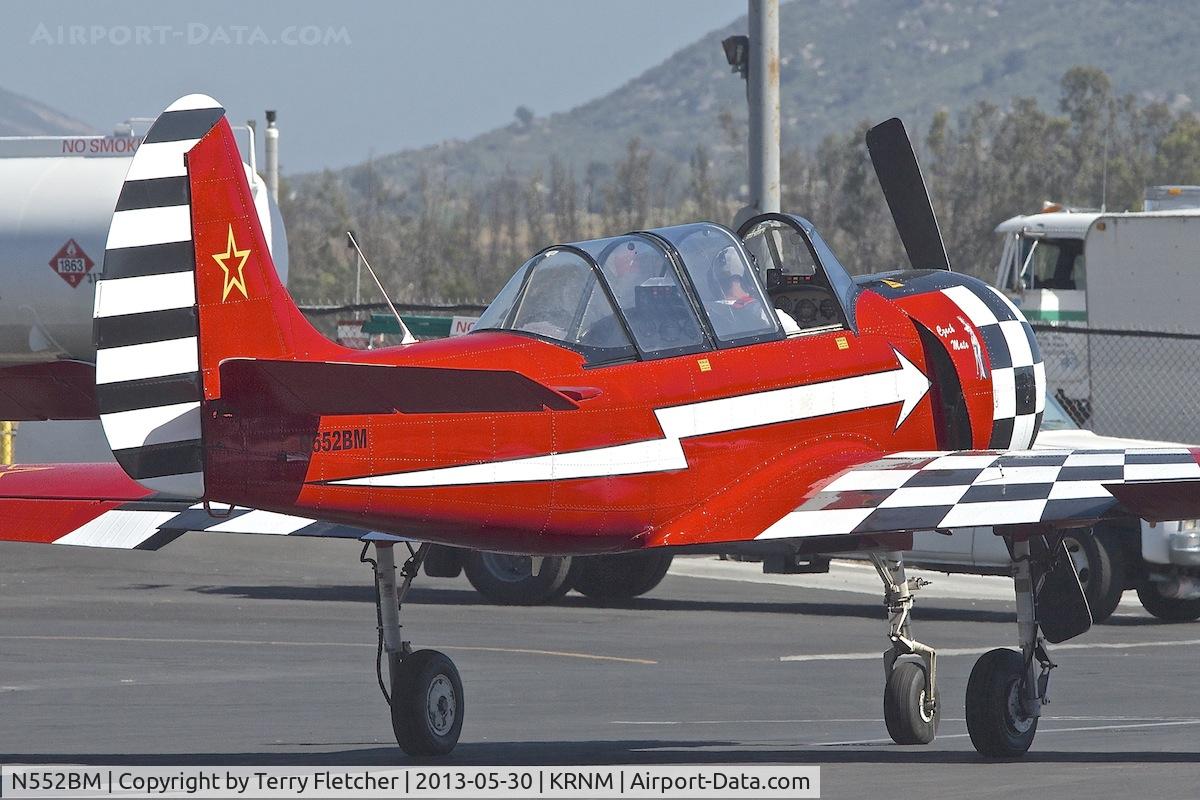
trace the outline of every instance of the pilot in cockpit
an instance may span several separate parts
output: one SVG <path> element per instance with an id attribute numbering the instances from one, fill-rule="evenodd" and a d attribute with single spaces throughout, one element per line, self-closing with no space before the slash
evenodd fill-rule
<path id="1" fill-rule="evenodd" d="M 611 270 L 606 270 L 611 276 L 612 289 L 622 307 L 628 308 L 635 303 L 636 288 L 654 275 L 652 260 L 637 250 L 634 242 L 628 242 L 614 250 L 610 257 Z"/>

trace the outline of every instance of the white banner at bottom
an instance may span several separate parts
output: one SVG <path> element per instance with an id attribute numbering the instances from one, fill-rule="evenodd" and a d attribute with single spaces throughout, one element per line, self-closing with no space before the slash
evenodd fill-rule
<path id="1" fill-rule="evenodd" d="M 154 766 L 49 766 L 5 765 L 0 768 L 0 798 L 341 798 L 650 798 L 820 798 L 820 767 L 814 766 L 740 765 L 645 765 L 537 767 L 393 767 Z"/>

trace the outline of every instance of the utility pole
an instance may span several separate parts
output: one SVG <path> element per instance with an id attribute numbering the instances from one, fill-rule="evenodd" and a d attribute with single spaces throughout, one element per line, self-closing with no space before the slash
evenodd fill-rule
<path id="1" fill-rule="evenodd" d="M 747 80 L 747 93 L 749 108 L 749 135 L 748 148 L 750 205 L 738 214 L 738 223 L 753 214 L 780 211 L 780 165 L 779 0 L 748 0 L 748 36 L 731 36 L 722 42 L 728 63 Z"/>
<path id="2" fill-rule="evenodd" d="M 780 212 L 780 119 L 779 58 L 779 0 L 749 0 L 749 21 L 750 57 L 748 81 L 749 97 L 749 125 L 750 199 L 760 212 Z"/>

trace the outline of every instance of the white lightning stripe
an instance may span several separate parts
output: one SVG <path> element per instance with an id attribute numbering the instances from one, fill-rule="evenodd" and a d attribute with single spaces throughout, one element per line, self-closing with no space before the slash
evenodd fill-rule
<path id="1" fill-rule="evenodd" d="M 335 481 L 339 485 L 356 485 L 400 488 L 558 480 L 587 477 L 635 474 L 683 469 L 688 465 L 678 440 L 659 439 L 576 452 L 558 453 L 518 459 Z"/>
<path id="2" fill-rule="evenodd" d="M 192 238 L 191 231 L 190 206 L 181 205 L 145 208 L 114 212 L 105 249 L 112 249 L 188 241 Z"/>
<path id="3" fill-rule="evenodd" d="M 138 148 L 126 177 L 126 182 L 136 180 L 183 176 L 187 174 L 183 155 L 197 143 L 200 139 L 188 139 L 175 141 L 141 144 Z"/>
<path id="4" fill-rule="evenodd" d="M 359 485 L 379 487 L 420 487 L 540 481 L 650 473 L 688 468 L 680 439 L 902 403 L 897 428 L 925 395 L 931 384 L 922 372 L 897 352 L 899 368 L 884 372 L 661 409 L 654 411 L 666 438 L 574 452 L 550 454 L 517 459 L 331 481 L 335 485 Z"/>
<path id="5" fill-rule="evenodd" d="M 148 445 L 192 440 L 201 436 L 200 402 L 183 403 L 100 415 L 105 435 L 112 449 L 117 450 Z"/>
<path id="6" fill-rule="evenodd" d="M 96 384 L 103 384 L 198 371 L 197 337 L 185 338 L 98 350 L 96 358 Z"/>
<path id="7" fill-rule="evenodd" d="M 133 549 L 159 532 L 159 525 L 176 515 L 174 511 L 111 510 L 54 541 L 54 544 L 123 549 Z"/>
<path id="8" fill-rule="evenodd" d="M 188 269 L 180 272 L 97 281 L 96 287 L 94 317 L 98 318 L 181 308 L 187 308 L 196 305 L 194 270 Z"/>
<path id="9" fill-rule="evenodd" d="M 658 410 L 656 414 L 666 436 L 679 439 L 764 425 L 811 418 L 903 402 L 898 427 L 926 393 L 930 384 L 924 374 L 897 352 L 900 369 L 815 384 L 804 385 L 702 402 Z"/>

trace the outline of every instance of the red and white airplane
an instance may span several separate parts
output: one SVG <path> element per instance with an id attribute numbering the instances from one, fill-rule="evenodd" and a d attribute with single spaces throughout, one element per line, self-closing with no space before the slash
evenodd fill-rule
<path id="1" fill-rule="evenodd" d="M 1032 742 L 1052 665 L 1045 645 L 1085 630 L 1091 619 L 1059 542 L 1060 531 L 1123 512 L 1153 520 L 1200 516 L 1200 452 L 1191 450 L 1030 451 L 1044 405 L 1044 371 L 1031 327 L 1002 294 L 974 279 L 951 272 L 911 146 L 898 119 L 879 125 L 867 140 L 914 269 L 852 278 L 806 220 L 776 213 L 753 218 L 737 233 L 706 222 L 546 248 L 519 269 L 468 336 L 368 352 L 336 346 L 310 327 L 276 277 L 225 111 L 209 97 L 190 94 L 170 106 L 151 127 L 131 166 L 114 213 L 95 304 L 96 398 L 116 464 L 15 466 L 0 472 L 0 540 L 153 549 L 190 530 L 353 537 L 373 546 L 394 729 L 400 746 L 410 754 L 449 754 L 460 737 L 463 689 L 454 665 L 440 652 L 412 649 L 400 636 L 399 605 L 427 550 L 415 541 L 530 555 L 598 554 L 771 539 L 811 542 L 814 550 L 904 550 L 916 530 L 993 525 L 1014 552 L 1020 650 L 995 649 L 979 659 L 969 681 L 965 713 L 972 742 L 986 756 L 1018 756 Z M 935 653 L 909 635 L 910 586 L 897 560 L 876 556 L 893 614 L 884 708 L 888 729 L 898 743 L 929 743 L 938 722 Z M 394 546 L 409 548 L 397 583 Z"/>

